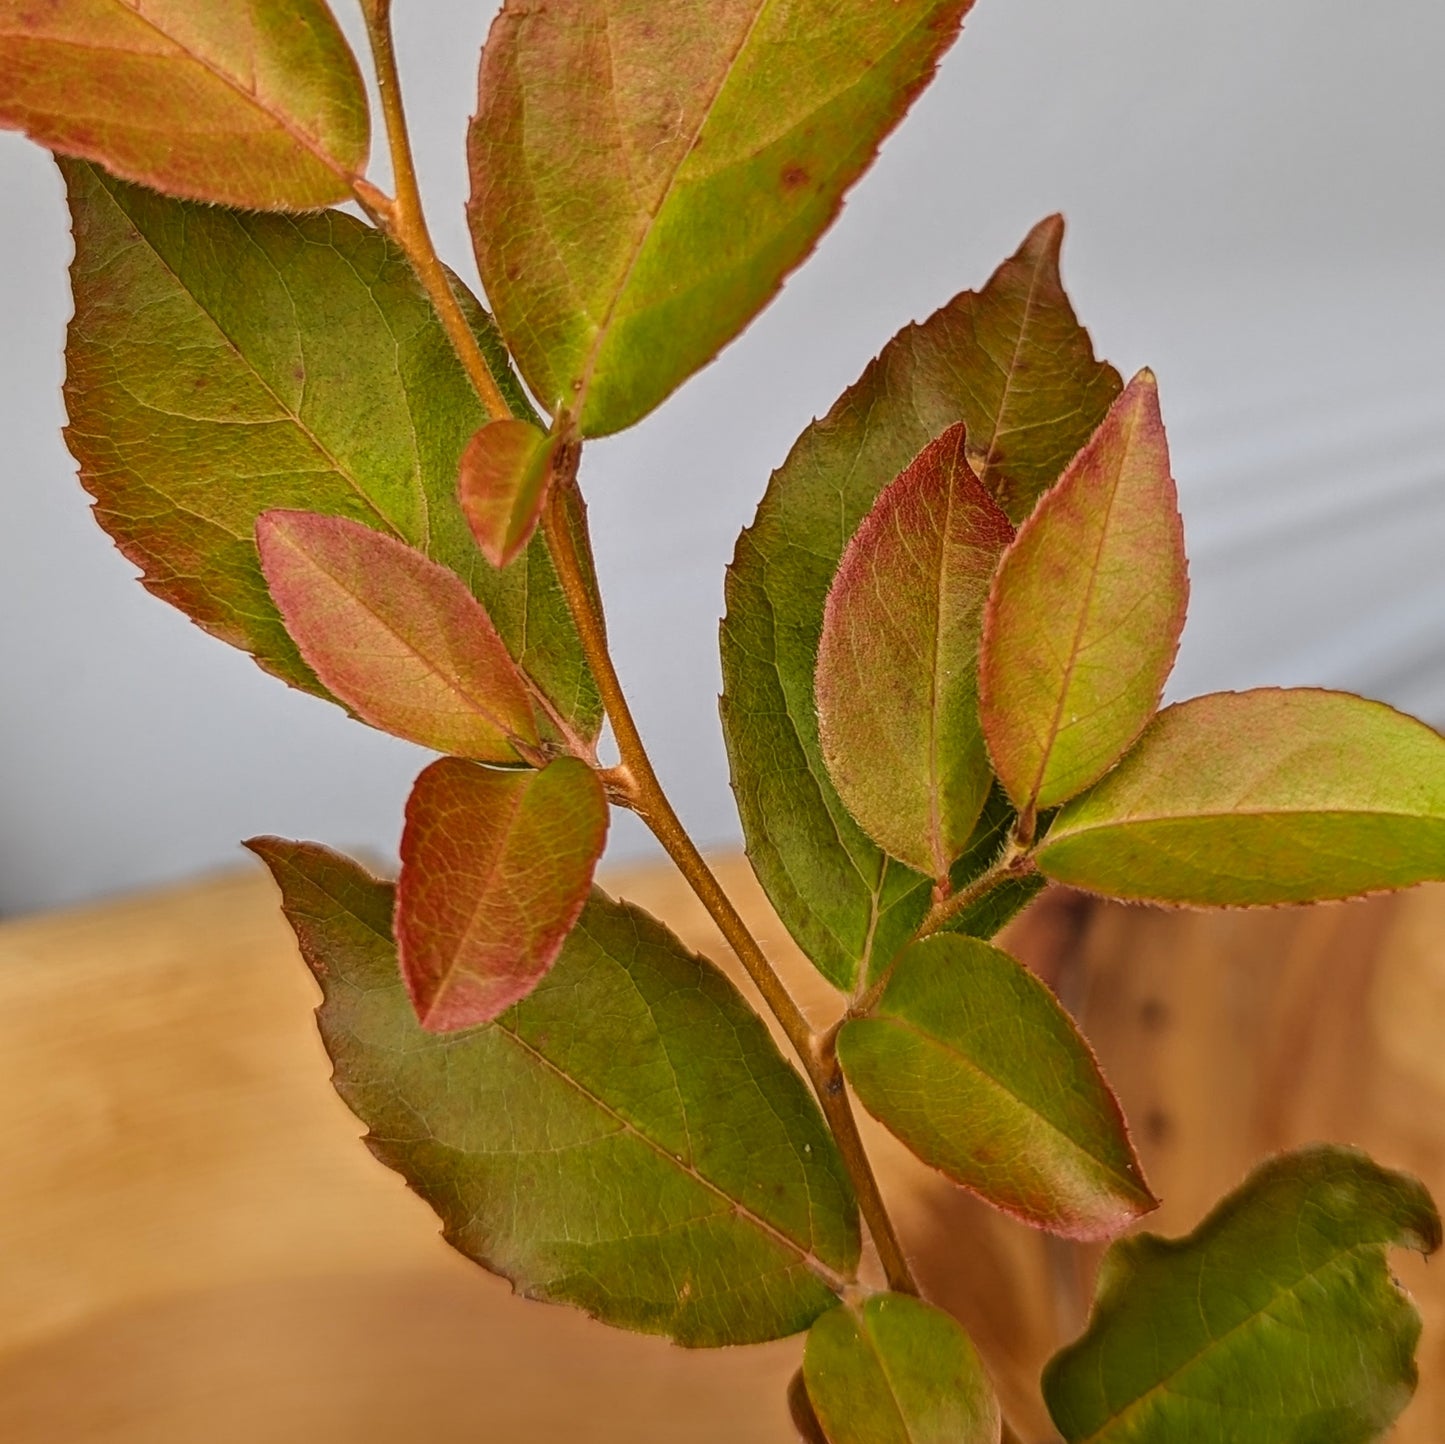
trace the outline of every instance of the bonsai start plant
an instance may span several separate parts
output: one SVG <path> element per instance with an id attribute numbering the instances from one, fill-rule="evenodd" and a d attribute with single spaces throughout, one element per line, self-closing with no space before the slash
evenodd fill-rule
<path id="1" fill-rule="evenodd" d="M 1445 877 L 1445 738 L 1382 704 L 1310 688 L 1210 695 L 1158 710 L 1187 610 L 1183 536 L 1155 381 L 1098 360 L 1059 283 L 1060 219 L 1043 220 L 989 280 L 897 334 L 774 474 L 728 573 L 722 718 L 749 856 L 781 920 L 838 996 L 827 1027 L 810 1024 L 678 820 L 649 761 L 610 659 L 580 486 L 586 441 L 637 424 L 746 325 L 808 253 L 959 31 L 968 0 L 508 0 L 486 43 L 470 143 L 472 233 L 489 311 L 442 265 L 422 217 L 384 0 L 362 0 L 393 166 L 392 195 L 368 181 L 369 116 L 362 76 L 323 0 L 0 0 L 0 117 L 58 153 L 74 222 L 67 435 L 99 520 L 155 592 L 283 680 L 442 755 L 415 782 L 395 886 L 315 843 L 255 838 L 324 997 L 318 1015 L 340 1094 L 368 1128 L 368 1146 L 436 1209 L 451 1244 L 525 1293 L 691 1346 L 743 1344 L 809 1331 L 789 1403 L 801 1437 L 830 1444 L 990 1444 L 1013 1437 L 967 1334 L 920 1294 L 855 1126 L 854 1098 L 926 1162 L 1012 1216 L 1069 1240 L 1114 1238 L 1155 1206 L 1117 1103 L 1076 1025 L 1044 985 L 988 940 L 1050 879 L 1111 897 L 1169 906 L 1266 906 L 1345 898 Z M 1088 1330 L 1046 1368 L 1044 1397 L 1068 1444 L 1343 1444 L 1380 1438 L 1412 1394 L 1419 1317 L 1387 1272 L 1389 1247 L 1437 1248 L 1441 1221 L 1422 1185 L 1345 1148 L 1324 1146 L 1268 1160 L 1187 1239 L 1130 1234 L 1106 1252 Z M 614 806 L 641 816 L 700 897 L 793 1048 L 786 1058 L 747 998 L 654 919 L 592 886 Z"/>

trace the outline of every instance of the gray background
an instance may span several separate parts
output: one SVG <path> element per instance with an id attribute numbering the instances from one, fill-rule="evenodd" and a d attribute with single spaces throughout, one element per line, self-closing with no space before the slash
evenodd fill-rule
<path id="1" fill-rule="evenodd" d="M 983 279 L 1042 214 L 1067 213 L 1066 280 L 1099 348 L 1127 374 L 1147 363 L 1158 371 L 1185 513 L 1195 589 L 1173 694 L 1273 682 L 1354 686 L 1445 723 L 1445 88 L 1445 9 L 1435 0 L 1215 0 L 981 0 L 961 42 L 810 263 L 745 335 L 638 430 L 592 448 L 584 470 L 620 668 L 683 817 L 708 844 L 738 837 L 715 710 L 722 569 L 773 465 L 900 325 Z M 0 134 L 0 301 L 5 524 L 0 533 L 0 911 L 24 911 L 83 899 L 235 862 L 237 838 L 266 830 L 391 853 L 408 784 L 425 757 L 279 685 L 142 591 L 91 518 L 58 435 L 69 243 L 60 190 L 48 156 L 19 137 Z M 494 7 L 456 0 L 398 5 L 404 75 L 438 244 L 464 274 L 472 275 L 461 209 L 466 187 L 461 137 L 473 100 L 476 55 Z M 647 853 L 646 840 L 627 818 L 614 829 L 613 857 Z M 358 32 L 352 0 L 338 0 L 343 24 Z"/>

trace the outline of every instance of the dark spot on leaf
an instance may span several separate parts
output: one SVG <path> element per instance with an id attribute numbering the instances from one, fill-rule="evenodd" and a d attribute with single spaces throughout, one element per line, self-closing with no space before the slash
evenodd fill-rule
<path id="1" fill-rule="evenodd" d="M 800 164 L 796 162 L 791 162 L 783 167 L 781 174 L 781 180 L 784 191 L 790 193 L 794 192 L 807 185 L 810 179 L 809 172 Z"/>

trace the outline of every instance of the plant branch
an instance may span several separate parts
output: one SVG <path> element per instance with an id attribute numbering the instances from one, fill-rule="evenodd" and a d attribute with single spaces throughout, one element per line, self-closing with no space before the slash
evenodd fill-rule
<path id="1" fill-rule="evenodd" d="M 952 919 L 1007 881 L 1024 876 L 1033 870 L 1035 865 L 1028 851 L 1011 838 L 1000 857 L 984 872 L 959 891 L 937 900 L 913 936 L 913 941 L 921 940 L 939 931 Z M 893 974 L 896 964 L 896 956 L 873 983 L 856 995 L 845 1016 L 851 1018 L 867 1016 L 875 1009 Z"/>
<path id="2" fill-rule="evenodd" d="M 851 1177 L 860 1207 L 892 1290 L 914 1294 L 919 1292 L 882 1197 L 858 1130 L 831 1037 L 815 1033 L 679 820 L 652 766 L 611 659 L 602 612 L 585 575 L 574 531 L 567 514 L 567 493 L 576 486 L 574 473 L 554 476 L 541 521 L 555 567 L 611 724 L 621 761 L 608 775 L 611 794 L 632 809 L 650 828 L 722 932 L 803 1063 Z"/>
<path id="3" fill-rule="evenodd" d="M 984 872 L 960 890 L 936 901 L 930 909 L 915 935 L 917 939 L 925 938 L 939 931 L 959 914 L 975 904 L 1003 883 L 1026 875 L 1034 870 L 1035 866 L 1030 850 L 1011 837 L 998 859 Z"/>
<path id="4" fill-rule="evenodd" d="M 423 211 L 401 93 L 390 18 L 391 0 L 363 0 L 362 7 L 368 32 L 388 138 L 394 176 L 395 198 L 388 197 L 364 179 L 358 179 L 352 186 L 357 199 L 376 224 L 401 247 L 427 293 L 472 384 L 492 421 L 512 415 L 450 284 L 431 237 Z"/>

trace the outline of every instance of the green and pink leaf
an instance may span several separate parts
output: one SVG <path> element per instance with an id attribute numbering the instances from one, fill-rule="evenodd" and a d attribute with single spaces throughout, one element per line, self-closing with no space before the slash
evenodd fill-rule
<path id="1" fill-rule="evenodd" d="M 965 428 L 957 423 L 924 450 L 881 495 L 846 549 L 825 606 L 816 677 L 820 745 L 832 782 L 854 818 L 883 850 L 929 878 L 945 879 L 970 839 L 993 779 L 978 719 L 977 661 L 984 603 L 998 560 L 1014 529 L 980 484 L 965 459 Z"/>
<path id="2" fill-rule="evenodd" d="M 421 1026 L 438 1033 L 488 1023 L 533 990 L 554 962 L 587 900 L 608 828 L 608 801 L 595 771 L 577 759 L 558 758 L 539 771 L 498 771 L 449 757 L 432 764 L 419 776 L 407 805 L 394 924 L 401 970 Z"/>
<path id="3" fill-rule="evenodd" d="M 331 693 L 376 727 L 440 752 L 500 763 L 517 761 L 516 744 L 536 748 L 538 729 L 526 683 L 482 606 L 456 575 L 391 537 L 349 519 L 275 509 L 262 514 L 256 525 L 256 542 L 270 593 L 300 654 Z"/>
<path id="4" fill-rule="evenodd" d="M 926 1162 L 993 1205 L 1031 1225 L 1076 1239 L 1111 1236 L 1156 1206 L 1132 1147 L 1121 1111 L 1085 1039 L 1045 985 L 1002 951 L 976 938 L 950 934 L 933 937 L 905 948 L 871 1014 L 844 1023 L 837 1048 L 846 1075 L 864 1107 Z"/>
<path id="5" fill-rule="evenodd" d="M 1183 629 L 1188 591 L 1182 527 L 1153 376 L 1145 371 L 1132 381 L 1088 443 L 1022 526 L 997 571 L 986 612 L 980 666 L 980 710 L 993 766 L 1017 808 L 1028 817 L 1069 799 L 1098 779 L 1130 747 L 1158 706 Z"/>
<path id="6" fill-rule="evenodd" d="M 1114 772 L 1057 814 L 1036 856 L 1040 870 L 1059 881 L 1115 897 L 1194 906 L 1259 906 L 1346 898 L 1445 878 L 1445 738 L 1428 726 L 1379 702 L 1317 689 L 1264 689 L 1207 695 L 1162 710 Z"/>

